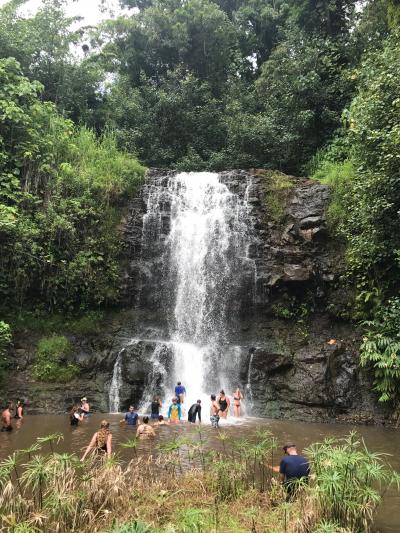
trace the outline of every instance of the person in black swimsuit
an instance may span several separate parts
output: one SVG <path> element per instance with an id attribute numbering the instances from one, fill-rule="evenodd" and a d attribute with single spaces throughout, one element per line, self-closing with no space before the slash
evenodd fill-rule
<path id="1" fill-rule="evenodd" d="M 77 406 L 73 406 L 69 414 L 71 427 L 72 426 L 78 426 L 81 421 L 83 420 L 84 416 L 80 412 L 80 408 Z"/>
<path id="2" fill-rule="evenodd" d="M 162 405 L 160 400 L 159 397 L 154 397 L 152 402 L 151 405 L 151 419 L 154 420 L 158 420 L 160 408 L 162 408 Z"/>
<path id="3" fill-rule="evenodd" d="M 221 390 L 217 401 L 218 401 L 220 408 L 219 414 L 224 418 L 227 418 L 228 412 L 229 412 L 230 402 L 229 398 L 226 396 L 224 390 Z"/>
<path id="4" fill-rule="evenodd" d="M 196 416 L 198 416 L 199 421 L 201 424 L 201 400 L 197 400 L 197 403 L 192 405 L 189 410 L 188 413 L 188 420 L 191 424 L 196 422 Z"/>

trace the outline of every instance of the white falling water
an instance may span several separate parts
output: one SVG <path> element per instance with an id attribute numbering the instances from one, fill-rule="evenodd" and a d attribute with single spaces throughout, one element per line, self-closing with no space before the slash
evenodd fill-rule
<path id="1" fill-rule="evenodd" d="M 122 363 L 122 354 L 124 350 L 123 348 L 119 353 L 116 360 L 114 367 L 112 379 L 109 391 L 109 411 L 112 413 L 118 413 L 120 409 L 120 390 L 122 382 L 122 371 L 121 367 Z"/>
<path id="2" fill-rule="evenodd" d="M 238 385 L 237 378 L 231 379 L 232 371 L 228 375 L 226 364 L 229 357 L 229 330 L 234 312 L 235 297 L 240 291 L 244 268 L 248 268 L 249 225 L 250 211 L 248 202 L 251 180 L 246 181 L 244 195 L 234 194 L 216 173 L 201 172 L 197 173 L 181 173 L 168 178 L 161 176 L 154 179 L 147 185 L 147 212 L 143 218 L 142 251 L 146 257 L 156 253 L 161 253 L 163 268 L 162 301 L 169 324 L 169 340 L 160 340 L 151 357 L 153 371 L 149 377 L 142 399 L 141 408 L 146 409 L 153 395 L 160 391 L 160 377 L 164 388 L 164 400 L 168 404 L 174 393 L 175 384 L 180 380 L 187 389 L 187 406 L 201 398 L 206 409 L 210 393 L 218 393 L 221 386 L 232 387 L 228 394 Z M 119 390 L 121 386 L 122 350 L 117 358 L 112 379 L 109 402 L 111 411 L 118 411 L 120 407 Z M 167 373 L 163 357 L 167 344 L 173 357 L 171 368 Z M 166 216 L 169 221 L 168 226 L 164 224 Z"/>
<path id="3" fill-rule="evenodd" d="M 213 381 L 217 366 L 218 352 L 226 342 L 229 295 L 229 290 L 233 280 L 238 275 L 235 271 L 235 259 L 244 254 L 246 227 L 246 207 L 235 194 L 231 193 L 226 185 L 220 182 L 218 174 L 202 172 L 204 173 L 181 173 L 170 180 L 168 188 L 171 196 L 171 227 L 168 239 L 170 278 L 175 290 L 174 320 L 172 330 L 172 338 L 174 349 L 174 382 L 181 381 L 187 389 L 189 404 L 204 396 L 205 392 L 213 392 Z"/>

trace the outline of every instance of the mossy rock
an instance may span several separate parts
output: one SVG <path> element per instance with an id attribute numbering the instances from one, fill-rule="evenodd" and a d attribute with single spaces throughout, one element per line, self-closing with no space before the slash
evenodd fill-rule
<path id="1" fill-rule="evenodd" d="M 278 224 L 283 224 L 287 211 L 287 206 L 291 193 L 295 186 L 294 180 L 289 176 L 278 171 L 266 171 L 261 172 L 265 179 L 266 188 L 265 199 L 265 203 L 267 211 L 267 217 Z"/>

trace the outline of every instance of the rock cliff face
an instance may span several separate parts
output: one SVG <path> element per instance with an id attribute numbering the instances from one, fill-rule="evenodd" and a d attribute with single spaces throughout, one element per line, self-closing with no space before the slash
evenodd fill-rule
<path id="1" fill-rule="evenodd" d="M 329 201 L 329 188 L 313 181 L 267 172 L 230 171 L 221 173 L 220 178 L 232 192 L 246 198 L 251 220 L 247 256 L 240 284 L 232 288 L 229 304 L 232 318 L 228 324 L 229 346 L 221 357 L 226 373 L 233 376 L 245 391 L 248 403 L 256 415 L 320 421 L 338 420 L 349 421 L 384 421 L 385 413 L 377 408 L 370 384 L 357 365 L 358 335 L 353 326 L 337 318 L 333 311 L 346 303 L 346 295 L 341 292 L 339 275 L 342 258 L 339 245 L 330 238 L 326 220 L 326 212 Z M 121 406 L 141 402 L 145 386 L 158 390 L 170 363 L 168 339 L 168 297 L 165 293 L 163 241 L 168 237 L 171 205 L 162 187 L 173 173 L 162 171 L 149 171 L 145 185 L 137 196 L 131 200 L 122 229 L 127 247 L 124 276 L 121 284 L 122 304 L 128 311 L 104 324 L 103 333 L 94 337 L 71 338 L 74 348 L 71 358 L 82 367 L 80 378 L 66 385 L 37 383 L 32 379 L 30 369 L 35 338 L 19 340 L 15 350 L 20 370 L 6 392 L 10 397 L 27 397 L 35 411 L 63 411 L 74 400 L 83 395 L 90 396 L 95 409 L 108 410 L 108 391 L 116 358 L 121 352 L 123 381 L 120 394 Z M 160 192 L 158 200 L 161 207 L 157 230 L 159 237 L 143 234 L 143 219 L 148 209 L 149 190 L 156 184 Z M 162 364 L 155 367 L 152 357 L 157 342 L 162 347 Z"/>

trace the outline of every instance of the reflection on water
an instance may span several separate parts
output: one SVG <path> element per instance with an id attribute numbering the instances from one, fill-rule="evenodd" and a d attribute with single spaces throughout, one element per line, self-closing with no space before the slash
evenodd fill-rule
<path id="1" fill-rule="evenodd" d="M 57 450 L 81 454 L 93 434 L 98 428 L 105 415 L 94 414 L 84 421 L 77 427 L 71 427 L 67 416 L 52 415 L 28 416 L 23 420 L 15 422 L 13 433 L 0 433 L 0 460 L 16 450 L 29 447 L 37 438 L 58 432 L 64 433 L 64 440 L 57 446 Z M 228 435 L 228 442 L 243 438 L 252 439 L 258 426 L 272 431 L 282 445 L 287 441 L 294 441 L 300 450 L 306 447 L 313 442 L 317 442 L 328 436 L 341 436 L 347 434 L 351 428 L 343 425 L 330 425 L 302 423 L 248 418 L 234 424 L 222 420 L 221 427 Z M 400 433 L 396 430 L 374 427 L 358 427 L 357 431 L 365 440 L 367 446 L 373 451 L 394 454 L 388 457 L 388 461 L 396 470 L 400 471 L 400 457 L 396 454 L 400 444 Z M 391 489 L 386 495 L 376 521 L 377 530 L 383 533 L 400 532 L 400 495 Z M 185 424 L 179 426 L 161 426 L 156 429 L 156 439 L 141 441 L 138 446 L 137 454 L 156 454 L 158 444 L 170 440 L 176 436 L 184 434 L 198 440 L 197 431 Z M 112 414 L 105 417 L 110 421 L 110 428 L 113 434 L 113 448 L 125 461 L 133 457 L 134 452 L 129 449 L 121 448 L 120 444 L 135 436 L 135 428 L 120 425 L 121 415 Z M 202 427 L 202 436 L 208 447 L 222 450 L 223 443 L 217 439 L 218 432 L 205 423 Z"/>

